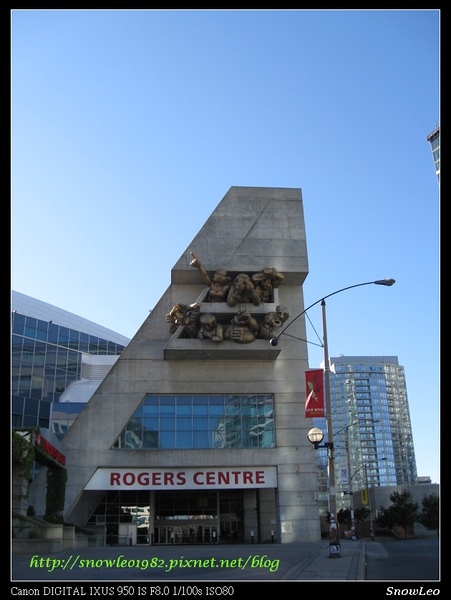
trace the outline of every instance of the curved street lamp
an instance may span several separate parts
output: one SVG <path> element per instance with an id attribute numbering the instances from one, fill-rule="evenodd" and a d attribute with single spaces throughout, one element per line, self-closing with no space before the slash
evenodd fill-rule
<path id="1" fill-rule="evenodd" d="M 368 507 L 370 514 L 370 536 L 372 541 L 375 541 L 374 537 L 374 533 L 373 522 L 371 501 L 370 497 L 368 479 L 368 474 L 367 469 L 368 465 L 376 463 L 387 460 L 387 457 L 381 457 L 380 459 L 366 462 L 360 467 L 355 471 L 351 477 L 351 481 L 355 474 L 362 469 L 364 469 L 366 490 L 368 498 Z"/>
<path id="2" fill-rule="evenodd" d="M 383 279 L 381 280 L 371 281 L 353 285 L 340 289 L 325 296 L 316 301 L 292 319 L 290 323 L 283 328 L 278 335 L 270 340 L 271 346 L 277 346 L 280 338 L 284 333 L 294 322 L 311 308 L 320 303 L 322 308 L 323 340 L 324 365 L 326 412 L 326 423 L 327 441 L 324 445 L 328 450 L 328 469 L 329 491 L 329 508 L 330 516 L 329 539 L 329 557 L 341 555 L 340 543 L 337 525 L 335 521 L 336 511 L 335 475 L 334 460 L 334 451 L 332 427 L 331 392 L 330 391 L 330 371 L 327 334 L 325 303 L 326 299 L 341 292 L 358 287 L 375 284 L 378 285 L 391 286 L 395 283 L 395 279 Z M 319 447 L 320 442 L 313 442 L 315 449 Z"/>
<path id="3" fill-rule="evenodd" d="M 350 448 L 349 429 L 354 426 L 363 423 L 367 424 L 370 420 L 367 418 L 359 418 L 334 433 L 334 438 L 342 432 L 346 430 L 346 444 L 347 466 L 347 473 L 349 490 L 341 493 L 349 495 L 350 505 L 351 527 L 351 540 L 355 541 L 357 539 L 355 531 L 355 524 L 354 507 L 352 486 L 351 465 Z M 381 419 L 371 419 L 371 424 L 379 423 Z"/>
<path id="4" fill-rule="evenodd" d="M 314 306 L 332 296 L 352 288 L 373 284 L 387 286 L 391 286 L 395 283 L 395 279 L 382 279 L 384 280 L 379 280 L 362 283 L 346 287 L 331 293 L 321 298 L 302 311 L 302 312 L 292 319 L 292 321 L 282 329 L 276 337 L 271 339 L 270 343 L 273 347 L 278 345 L 280 336 L 284 334 L 284 333 L 292 324 L 295 321 L 309 310 Z"/>

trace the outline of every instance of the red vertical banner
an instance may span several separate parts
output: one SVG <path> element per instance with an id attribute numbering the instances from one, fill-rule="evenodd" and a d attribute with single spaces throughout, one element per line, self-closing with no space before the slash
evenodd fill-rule
<path id="1" fill-rule="evenodd" d="M 309 370 L 305 372 L 306 392 L 305 415 L 306 418 L 324 417 L 324 394 L 323 369 L 317 369 L 315 370 Z"/>

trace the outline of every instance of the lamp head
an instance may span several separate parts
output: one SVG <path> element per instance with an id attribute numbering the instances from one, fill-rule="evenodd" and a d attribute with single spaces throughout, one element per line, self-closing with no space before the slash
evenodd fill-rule
<path id="1" fill-rule="evenodd" d="M 375 284 L 388 286 L 392 286 L 395 282 L 395 280 L 393 279 L 384 279 L 382 280 L 378 280 L 374 282 Z"/>
<path id="2" fill-rule="evenodd" d="M 271 339 L 270 338 L 270 342 L 271 346 L 277 346 L 279 342 L 278 337 L 276 337 Z"/>
<path id="3" fill-rule="evenodd" d="M 324 435 L 322 431 L 318 428 L 314 427 L 315 428 L 310 429 L 307 435 L 309 441 L 313 444 L 315 449 L 317 449 L 322 441 L 324 437 Z"/>

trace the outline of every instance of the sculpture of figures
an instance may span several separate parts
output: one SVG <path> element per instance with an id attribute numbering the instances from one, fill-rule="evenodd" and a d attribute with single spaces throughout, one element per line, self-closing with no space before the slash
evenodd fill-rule
<path id="1" fill-rule="evenodd" d="M 216 318 L 213 314 L 206 313 L 200 316 L 200 325 L 199 330 L 197 334 L 197 339 L 209 339 L 214 342 L 223 342 L 223 328 L 221 324 L 217 323 Z"/>
<path id="2" fill-rule="evenodd" d="M 260 327 L 258 332 L 257 337 L 263 339 L 271 339 L 277 335 L 276 329 L 282 326 L 285 321 L 289 318 L 290 314 L 288 310 L 277 305 L 276 310 L 269 312 L 265 315 L 264 322 Z"/>
<path id="3" fill-rule="evenodd" d="M 244 311 L 242 312 L 238 312 L 233 318 L 230 325 L 227 326 L 224 332 L 224 337 L 225 339 L 234 341 L 238 343 L 248 343 L 253 342 L 256 338 L 259 327 L 258 323 L 254 317 L 249 313 Z"/>
<path id="4" fill-rule="evenodd" d="M 255 289 L 260 299 L 260 303 L 267 303 L 272 301 L 273 289 L 277 288 L 284 282 L 284 275 L 276 271 L 276 269 L 271 267 L 265 267 L 251 277 L 255 287 Z"/>
<path id="5" fill-rule="evenodd" d="M 170 332 L 172 335 L 180 326 L 184 326 L 184 330 L 187 337 L 191 338 L 195 338 L 197 334 L 199 314 L 200 312 L 200 303 L 194 303 L 190 305 L 177 303 L 166 316 L 166 320 L 171 323 Z"/>
<path id="6" fill-rule="evenodd" d="M 213 302 L 226 302 L 228 293 L 230 288 L 230 280 L 225 269 L 218 269 L 211 279 L 203 267 L 199 260 L 192 251 L 190 253 L 193 259 L 190 263 L 190 266 L 197 268 L 200 274 L 206 283 L 210 288 L 207 299 Z"/>
<path id="7" fill-rule="evenodd" d="M 260 298 L 257 293 L 250 277 L 244 273 L 240 273 L 235 279 L 230 289 L 227 299 L 227 303 L 230 307 L 234 307 L 239 303 L 251 303 L 257 306 L 260 304 Z"/>

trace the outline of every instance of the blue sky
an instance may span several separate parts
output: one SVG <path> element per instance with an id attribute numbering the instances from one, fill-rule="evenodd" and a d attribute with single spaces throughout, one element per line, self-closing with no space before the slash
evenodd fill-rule
<path id="1" fill-rule="evenodd" d="M 440 483 L 439 320 L 439 228 L 440 192 L 427 137 L 440 122 L 440 10 L 428 10 L 40 10 L 12 10 L 12 153 L 11 288 L 69 311 L 132 338 L 169 285 L 171 269 L 231 186 L 302 188 L 310 272 L 303 287 L 306 307 L 338 289 L 364 282 L 394 277 L 394 287 L 366 286 L 341 293 L 327 300 L 328 354 L 396 356 L 405 369 L 418 472 Z M 321 364 L 322 348 L 309 343 L 310 368 Z M 308 313 L 315 329 L 321 332 L 321 311 L 318 305 Z M 311 342 L 318 341 L 312 328 Z"/>

